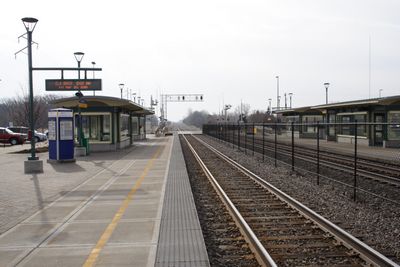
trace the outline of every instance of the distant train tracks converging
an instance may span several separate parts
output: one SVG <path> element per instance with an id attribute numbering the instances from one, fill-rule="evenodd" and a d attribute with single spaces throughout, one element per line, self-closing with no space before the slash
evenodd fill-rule
<path id="1" fill-rule="evenodd" d="M 400 194 L 397 192 L 400 187 L 400 164 L 394 161 L 380 159 L 378 156 L 372 157 L 361 156 L 353 152 L 337 151 L 326 150 L 326 148 L 320 148 L 318 151 L 314 146 L 301 144 L 292 141 L 272 140 L 265 136 L 262 138 L 252 134 L 241 134 L 234 137 L 228 134 L 220 136 L 211 133 L 212 136 L 220 140 L 231 143 L 233 147 L 237 148 L 245 153 L 250 153 L 280 162 L 286 165 L 292 166 L 292 170 L 296 170 L 302 174 L 306 173 L 316 178 L 317 184 L 321 181 L 337 184 L 344 191 L 352 191 L 352 195 L 354 200 L 358 199 L 358 193 L 365 200 L 370 199 L 375 199 L 381 201 L 389 202 L 396 205 L 400 205 Z"/>
<path id="2" fill-rule="evenodd" d="M 193 154 L 197 162 L 217 191 L 219 196 L 228 208 L 230 213 L 241 230 L 261 265 L 266 266 L 397 266 L 395 263 L 303 205 L 232 160 L 228 157 L 202 141 L 192 136 L 184 136 L 185 141 Z"/>

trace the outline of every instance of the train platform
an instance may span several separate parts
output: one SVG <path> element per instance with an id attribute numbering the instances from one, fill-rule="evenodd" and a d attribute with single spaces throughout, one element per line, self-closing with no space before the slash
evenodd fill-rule
<path id="1" fill-rule="evenodd" d="M 11 221 L 4 225 L 14 224 L 0 233 L 0 266 L 208 266 L 208 259 L 196 211 L 178 137 L 174 137 L 150 138 L 146 141 L 137 143 L 135 147 L 113 153 L 97 153 L 76 162 L 54 167 L 44 162 L 44 173 L 32 175 L 21 174 L 24 169 L 13 168 L 17 164 L 9 161 L 7 167 L 3 166 L 2 176 L 12 176 L 1 183 L 18 184 L 8 196 L 6 190 L 0 190 L 0 199 L 2 203 L 10 204 L 10 207 L 0 207 L 7 212 L 11 212 L 15 207 L 25 211 L 25 217 L 17 222 Z M 21 159 L 27 155 L 0 154 L 0 159 L 15 158 Z M 20 193 L 20 198 L 7 200 L 2 198 Z M 37 202 L 41 204 L 30 207 L 30 202 Z M 30 209 L 18 207 L 24 205 Z M 68 179 L 74 182 L 67 183 Z"/>
<path id="2" fill-rule="evenodd" d="M 359 143 L 357 147 L 357 152 L 359 156 L 372 159 L 377 158 L 399 163 L 400 163 L 400 148 L 385 148 L 381 147 L 361 145 Z M 320 149 L 333 152 L 342 153 L 350 155 L 354 155 L 354 144 L 350 143 L 340 143 L 332 141 L 320 140 Z M 297 145 L 309 147 L 316 148 L 317 144 L 317 140 L 315 139 L 295 138 L 295 144 Z M 278 142 L 291 143 L 291 137 L 282 136 L 278 136 Z M 265 139 L 273 143 L 274 139 L 274 136 L 269 136 Z"/>

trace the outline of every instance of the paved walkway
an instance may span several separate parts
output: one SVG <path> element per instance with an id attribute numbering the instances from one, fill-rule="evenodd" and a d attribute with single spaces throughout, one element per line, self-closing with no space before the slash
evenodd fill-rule
<path id="1" fill-rule="evenodd" d="M 192 193 L 188 175 L 178 135 L 175 134 L 171 160 L 168 173 L 168 177 L 161 221 L 160 234 L 157 251 L 156 264 L 157 267 L 167 266 L 198 267 L 205 267 L 209 266 L 208 256 Z"/>
<path id="2" fill-rule="evenodd" d="M 98 153 L 85 158 L 80 158 L 76 164 L 51 165 L 44 163 L 44 173 L 36 175 L 23 175 L 23 161 L 26 155 L 1 155 L 1 160 L 10 160 L 1 163 L 8 168 L 2 173 L 0 201 L 9 203 L 1 211 L 7 213 L 14 209 L 19 209 L 28 217 L 0 235 L 0 266 L 149 266 L 154 266 L 155 260 L 164 190 L 172 143 L 172 138 L 152 139 L 131 149 L 113 153 Z M 22 219 L 23 215 L 18 213 L 13 219 L 2 224 L 4 230 L 18 218 Z M 3 189 L 6 184 L 7 190 Z"/>

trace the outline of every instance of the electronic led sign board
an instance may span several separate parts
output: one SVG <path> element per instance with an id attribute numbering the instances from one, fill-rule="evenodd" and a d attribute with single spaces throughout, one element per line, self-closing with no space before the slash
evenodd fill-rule
<path id="1" fill-rule="evenodd" d="M 102 90 L 102 80 L 100 79 L 61 79 L 63 80 L 57 79 L 59 80 L 51 79 L 47 79 L 46 82 L 46 91 L 98 91 Z"/>

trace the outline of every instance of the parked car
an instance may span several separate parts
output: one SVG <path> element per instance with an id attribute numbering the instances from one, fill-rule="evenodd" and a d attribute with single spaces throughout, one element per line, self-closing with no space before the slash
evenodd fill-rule
<path id="1" fill-rule="evenodd" d="M 29 140 L 28 139 L 29 128 L 28 127 L 20 126 L 11 126 L 13 127 L 8 127 L 8 129 L 16 133 L 19 133 L 24 136 L 25 140 Z M 38 142 L 47 140 L 47 136 L 45 134 L 41 133 L 40 133 L 35 130 L 35 135 L 34 133 L 35 138 L 35 142 Z"/>
<path id="2" fill-rule="evenodd" d="M 7 129 L 8 129 L 15 133 L 18 133 L 23 136 L 25 140 L 28 140 L 28 135 L 29 129 L 28 127 L 18 126 L 14 126 L 12 127 L 7 127 Z"/>
<path id="3" fill-rule="evenodd" d="M 38 142 L 47 140 L 47 135 L 43 133 L 41 133 L 35 130 L 35 139 L 36 137 L 35 141 Z"/>
<path id="4" fill-rule="evenodd" d="M 22 135 L 18 133 L 14 133 L 14 132 L 6 128 L 0 127 L 0 142 L 5 143 L 9 143 L 12 145 L 23 144 L 25 141 L 25 137 Z"/>

